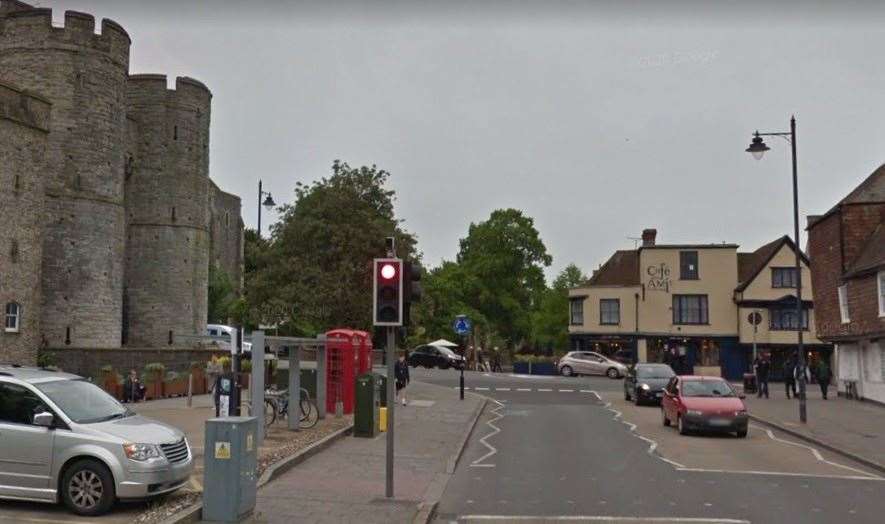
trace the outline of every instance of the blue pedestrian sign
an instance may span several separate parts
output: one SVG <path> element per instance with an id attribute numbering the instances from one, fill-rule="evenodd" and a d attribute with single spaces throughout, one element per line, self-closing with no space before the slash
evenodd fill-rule
<path id="1" fill-rule="evenodd" d="M 465 315 L 458 315 L 455 320 L 453 326 L 455 332 L 460 335 L 465 335 L 470 332 L 472 327 L 470 319 Z"/>

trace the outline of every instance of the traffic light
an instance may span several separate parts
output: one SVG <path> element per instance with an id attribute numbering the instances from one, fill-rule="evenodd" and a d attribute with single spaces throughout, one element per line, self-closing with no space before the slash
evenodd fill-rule
<path id="1" fill-rule="evenodd" d="M 383 259 L 375 259 L 373 265 L 373 278 L 374 282 L 373 297 L 373 324 L 377 326 L 401 326 L 403 318 L 403 263 L 401 259 L 393 258 L 385 258 Z"/>
<path id="2" fill-rule="evenodd" d="M 420 301 L 422 294 L 422 288 L 420 282 L 423 270 L 419 264 L 414 262 L 404 262 L 403 287 L 404 285 L 403 298 L 404 302 L 403 307 L 403 325 L 407 327 L 410 323 L 410 310 L 412 303 Z"/>

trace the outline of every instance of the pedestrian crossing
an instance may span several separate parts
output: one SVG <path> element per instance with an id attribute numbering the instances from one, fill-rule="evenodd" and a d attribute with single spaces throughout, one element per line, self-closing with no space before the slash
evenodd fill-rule
<path id="1" fill-rule="evenodd" d="M 464 390 L 499 392 L 509 392 L 513 391 L 520 392 L 529 392 L 552 393 L 556 392 L 561 393 L 576 393 L 592 394 L 593 390 L 583 389 L 577 390 L 573 389 L 537 388 L 521 388 L 499 387 L 482 387 L 484 386 L 468 387 L 464 386 Z M 453 389 L 458 390 L 461 386 L 454 386 Z"/>

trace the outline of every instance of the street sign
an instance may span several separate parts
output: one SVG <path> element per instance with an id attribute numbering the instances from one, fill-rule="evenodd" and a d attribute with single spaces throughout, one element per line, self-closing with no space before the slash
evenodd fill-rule
<path id="1" fill-rule="evenodd" d="M 759 325 L 762 321 L 762 315 L 757 311 L 753 311 L 755 312 L 752 312 L 748 315 L 748 319 L 749 323 L 755 326 Z"/>
<path id="2" fill-rule="evenodd" d="M 470 332 L 472 327 L 470 319 L 465 315 L 458 315 L 455 320 L 453 326 L 454 331 L 459 335 L 465 335 Z"/>

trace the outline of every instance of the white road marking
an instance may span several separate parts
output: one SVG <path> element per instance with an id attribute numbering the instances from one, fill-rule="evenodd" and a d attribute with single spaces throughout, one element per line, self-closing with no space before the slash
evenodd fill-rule
<path id="1" fill-rule="evenodd" d="M 506 406 L 497 400 L 490 399 L 498 405 L 490 412 L 495 414 L 495 418 L 489 420 L 486 424 L 492 428 L 492 431 L 479 440 L 489 451 L 481 457 L 473 461 L 470 465 L 472 467 L 495 467 L 495 464 L 487 464 L 483 462 L 488 458 L 491 457 L 497 453 L 497 449 L 486 441 L 488 439 L 501 431 L 494 423 L 505 416 L 500 411 Z"/>
<path id="2" fill-rule="evenodd" d="M 644 441 L 649 443 L 647 453 L 662 461 L 674 466 L 677 470 L 685 466 L 669 459 L 655 452 L 658 445 L 657 442 L 636 432 L 637 425 L 624 420 L 623 420 L 621 412 L 611 407 L 611 403 L 607 402 L 604 407 L 609 411 L 615 414 L 614 419 L 628 426 L 631 434 Z M 597 392 L 593 391 L 591 392 L 601 401 L 601 397 Z"/>
<path id="3" fill-rule="evenodd" d="M 495 388 L 495 391 L 509 391 L 512 389 L 508 387 L 501 387 L 499 388 Z"/>
<path id="4" fill-rule="evenodd" d="M 690 518 L 656 517 L 610 516 L 579 516 L 575 515 L 561 516 L 495 515 L 463 515 L 459 520 L 470 521 L 475 520 L 508 522 L 513 521 L 524 521 L 528 520 L 535 521 L 591 521 L 614 522 L 645 523 L 682 523 L 727 524 L 751 524 L 748 520 L 717 518 Z"/>
<path id="5" fill-rule="evenodd" d="M 516 391 L 523 392 L 528 392 L 533 391 L 529 388 L 517 388 Z"/>
<path id="6" fill-rule="evenodd" d="M 489 391 L 489 388 L 487 387 L 475 387 L 474 389 L 477 391 Z"/>
<path id="7" fill-rule="evenodd" d="M 583 393 L 596 393 L 590 390 L 581 389 L 580 392 Z"/>
<path id="8" fill-rule="evenodd" d="M 572 393 L 575 391 L 572 389 L 560 389 L 557 391 L 561 392 L 566 393 Z"/>
<path id="9" fill-rule="evenodd" d="M 547 388 L 540 388 L 536 390 L 539 392 L 551 392 L 554 390 Z"/>

